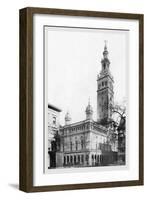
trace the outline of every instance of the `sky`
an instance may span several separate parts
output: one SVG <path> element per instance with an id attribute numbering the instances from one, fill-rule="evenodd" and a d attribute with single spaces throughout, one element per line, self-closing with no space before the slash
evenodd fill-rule
<path id="1" fill-rule="evenodd" d="M 45 57 L 47 65 L 48 71 L 48 102 L 61 109 L 62 111 L 60 114 L 60 124 L 64 126 L 64 118 L 67 111 L 71 114 L 72 122 L 76 122 L 84 120 L 86 117 L 85 110 L 88 103 L 89 96 L 94 113 L 93 117 L 95 121 L 97 117 L 97 76 L 101 69 L 101 60 L 103 57 L 102 53 L 104 49 L 105 39 L 107 42 L 107 46 L 109 54 L 108 56 L 110 61 L 110 71 L 114 78 L 114 102 L 121 102 L 127 99 L 127 78 L 128 56 L 128 46 L 129 32 L 127 31 L 91 29 L 67 28 L 56 28 L 46 27 L 45 38 L 45 42 L 46 48 Z"/>

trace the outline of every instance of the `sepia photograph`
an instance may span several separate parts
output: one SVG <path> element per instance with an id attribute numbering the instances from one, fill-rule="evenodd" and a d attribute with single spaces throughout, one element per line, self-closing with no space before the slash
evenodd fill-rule
<path id="1" fill-rule="evenodd" d="M 44 26 L 45 70 L 47 74 L 47 104 L 45 112 L 47 115 L 47 132 L 45 136 L 45 152 L 45 172 L 48 173 L 50 169 L 69 168 L 122 166 L 126 165 L 126 142 L 128 134 L 126 130 L 127 118 L 127 86 L 128 50 L 129 30 L 109 29 L 70 27 L 62 27 Z"/>

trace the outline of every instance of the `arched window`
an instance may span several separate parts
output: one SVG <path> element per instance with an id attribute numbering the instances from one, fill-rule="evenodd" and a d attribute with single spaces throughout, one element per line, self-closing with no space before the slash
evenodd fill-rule
<path id="1" fill-rule="evenodd" d="M 75 144 L 76 142 L 76 150 L 78 150 L 78 141 L 76 140 Z"/>
<path id="2" fill-rule="evenodd" d="M 67 163 L 69 163 L 69 156 L 67 156 Z"/>
<path id="3" fill-rule="evenodd" d="M 73 161 L 73 157 L 71 155 L 70 157 L 70 163 L 74 162 Z"/>
<path id="4" fill-rule="evenodd" d="M 76 156 L 74 154 L 74 164 L 76 164 Z"/>
<path id="5" fill-rule="evenodd" d="M 84 147 L 84 139 L 82 135 L 81 137 L 81 149 L 85 148 Z"/>
<path id="6" fill-rule="evenodd" d="M 80 163 L 80 155 L 78 155 L 78 163 Z"/>
<path id="7" fill-rule="evenodd" d="M 70 151 L 72 151 L 72 142 L 70 142 Z"/>

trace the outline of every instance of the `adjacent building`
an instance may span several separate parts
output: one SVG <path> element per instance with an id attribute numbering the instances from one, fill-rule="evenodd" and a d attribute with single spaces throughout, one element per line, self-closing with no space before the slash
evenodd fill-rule
<path id="1" fill-rule="evenodd" d="M 56 138 L 58 134 L 60 125 L 59 124 L 59 118 L 61 110 L 61 109 L 58 108 L 50 104 L 48 104 L 48 161 L 49 165 L 48 163 L 48 168 L 52 168 L 56 167 L 56 160 L 57 144 L 57 140 Z"/>

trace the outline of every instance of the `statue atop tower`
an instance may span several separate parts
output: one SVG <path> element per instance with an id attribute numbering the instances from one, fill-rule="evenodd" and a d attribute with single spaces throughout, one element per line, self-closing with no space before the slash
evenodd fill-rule
<path id="1" fill-rule="evenodd" d="M 112 114 L 112 110 L 114 94 L 113 89 L 113 85 L 114 81 L 112 76 L 110 72 L 110 62 L 108 56 L 109 53 L 107 47 L 107 42 L 105 41 L 104 49 L 103 53 L 103 57 L 101 61 L 101 70 L 98 76 L 97 81 L 97 118 L 98 122 L 99 122 L 105 125 L 111 120 Z"/>

